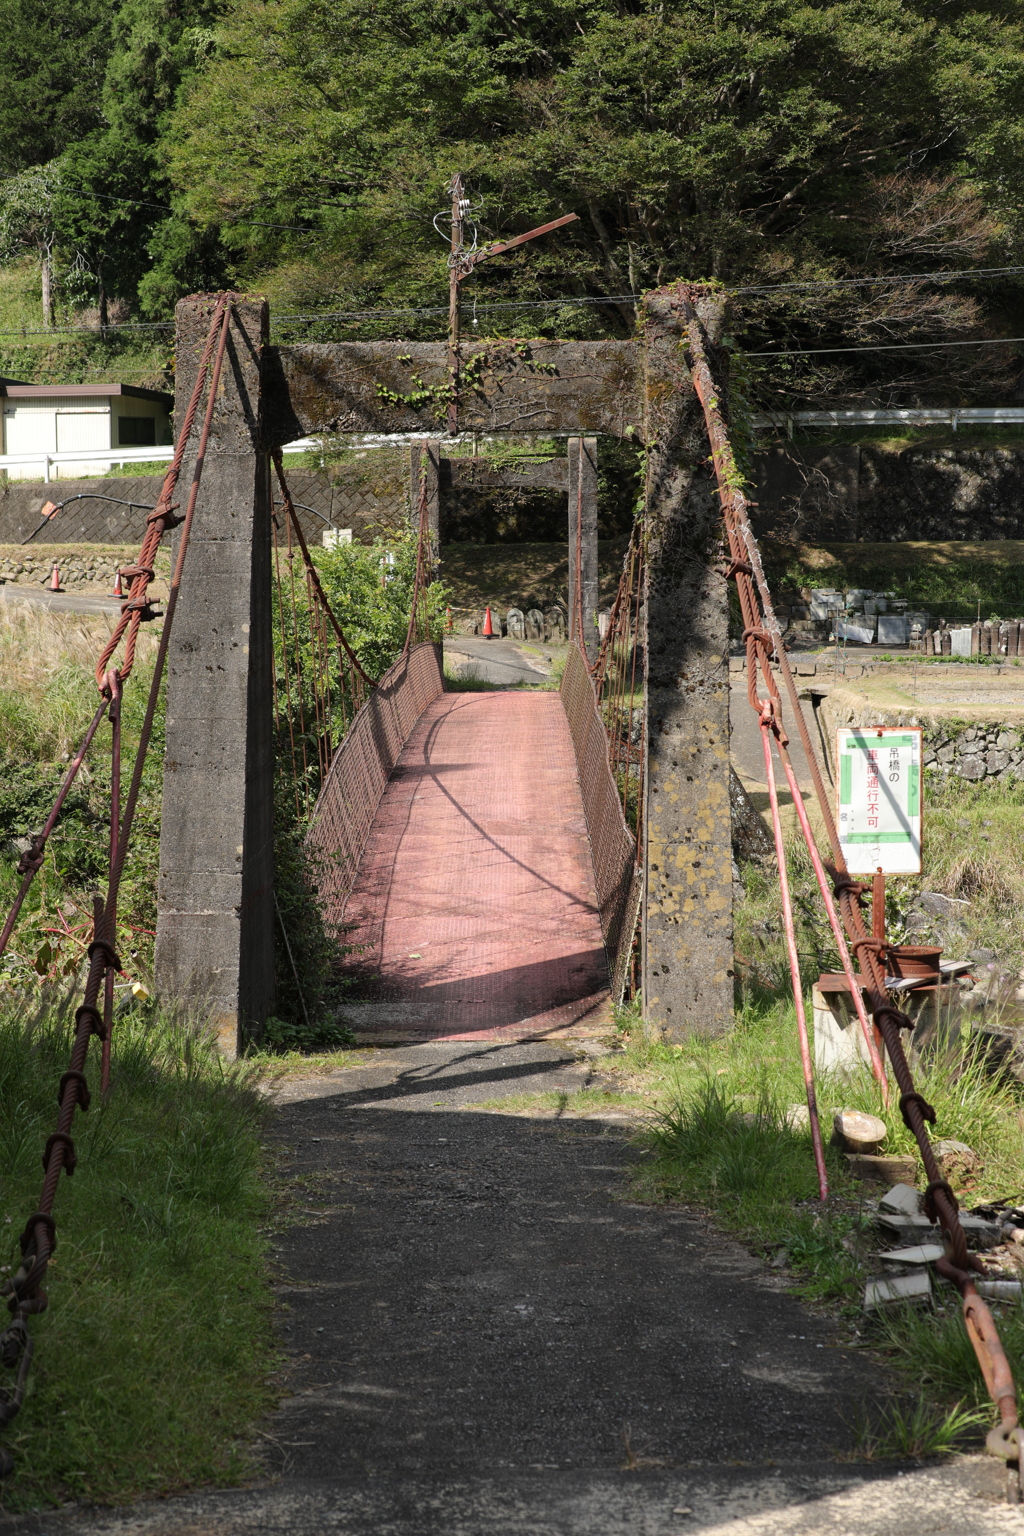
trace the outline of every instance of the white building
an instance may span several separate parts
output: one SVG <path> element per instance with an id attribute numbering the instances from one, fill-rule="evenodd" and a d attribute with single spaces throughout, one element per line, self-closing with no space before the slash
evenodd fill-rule
<path id="1" fill-rule="evenodd" d="M 173 395 L 122 384 L 32 385 L 0 380 L 3 411 L 0 456 L 17 456 L 21 461 L 4 465 L 4 471 L 10 479 L 84 478 L 108 473 L 112 462 L 97 455 L 99 450 L 124 448 L 139 449 L 172 444 Z M 64 462 L 50 467 L 46 456 L 78 451 L 90 453 L 80 462 Z"/>

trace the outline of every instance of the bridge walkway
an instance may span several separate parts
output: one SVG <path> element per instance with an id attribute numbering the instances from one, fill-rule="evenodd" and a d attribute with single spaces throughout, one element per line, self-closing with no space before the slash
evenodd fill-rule
<path id="1" fill-rule="evenodd" d="M 359 1033 L 395 1039 L 524 1039 L 606 1031 L 610 1022 L 608 975 L 590 846 L 569 726 L 561 700 L 555 692 L 491 691 L 443 694 L 428 705 L 416 723 L 384 791 L 346 908 L 346 942 L 356 947 L 346 968 L 359 979 L 362 999 L 346 1006 L 345 1015 Z"/>

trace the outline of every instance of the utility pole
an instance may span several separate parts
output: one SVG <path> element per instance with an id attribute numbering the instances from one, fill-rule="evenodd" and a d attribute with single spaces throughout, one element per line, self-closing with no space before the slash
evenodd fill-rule
<path id="1" fill-rule="evenodd" d="M 577 220 L 579 216 L 573 212 L 504 242 L 497 242 L 479 249 L 466 250 L 464 239 L 464 220 L 470 206 L 461 173 L 455 172 L 449 184 L 451 196 L 451 238 L 448 262 L 449 280 L 448 370 L 450 388 L 446 422 L 448 433 L 455 434 L 458 430 L 458 406 L 460 361 L 459 283 L 471 274 L 480 261 L 507 251 L 555 229 Z"/>
<path id="2" fill-rule="evenodd" d="M 462 176 L 457 171 L 452 177 L 450 185 L 451 199 L 451 248 L 448 265 L 449 271 L 449 371 L 450 389 L 447 410 L 447 430 L 452 434 L 457 432 L 460 347 L 459 283 L 472 267 L 465 268 L 463 232 L 463 212 L 469 205 L 463 194 L 464 190 Z"/>

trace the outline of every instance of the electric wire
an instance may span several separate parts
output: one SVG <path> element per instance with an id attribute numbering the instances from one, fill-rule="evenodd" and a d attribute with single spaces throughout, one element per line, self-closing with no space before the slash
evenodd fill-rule
<path id="1" fill-rule="evenodd" d="M 956 347 L 987 346 L 1024 343 L 1024 337 L 999 337 L 968 340 L 920 343 L 873 344 L 846 347 L 812 348 L 772 351 L 752 351 L 742 353 L 746 357 L 786 357 L 914 350 L 946 349 Z"/>

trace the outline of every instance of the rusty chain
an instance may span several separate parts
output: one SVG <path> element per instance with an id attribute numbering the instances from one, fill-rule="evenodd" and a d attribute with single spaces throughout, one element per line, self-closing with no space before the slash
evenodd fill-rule
<path id="1" fill-rule="evenodd" d="M 102 701 L 63 785 L 42 833 L 34 841 L 28 857 L 35 870 L 41 865 L 45 843 L 101 719 L 107 714 L 113 726 L 111 816 L 107 894 L 94 897 L 93 930 L 83 1001 L 75 1014 L 75 1031 L 69 1066 L 59 1083 L 57 1127 L 48 1139 L 42 1159 L 44 1178 L 37 1209 L 26 1222 L 20 1237 L 21 1263 L 0 1288 L 0 1294 L 7 1297 L 12 1320 L 0 1335 L 0 1364 L 16 1373 L 13 1391 L 0 1390 L 0 1428 L 13 1421 L 22 1406 L 33 1347 L 26 1319 L 47 1309 L 48 1299 L 43 1284 L 57 1241 L 52 1209 L 62 1171 L 72 1177 L 78 1160 L 71 1131 L 76 1109 L 87 1113 L 91 1096 L 85 1071 L 90 1041 L 94 1034 L 103 1046 L 103 1087 L 107 1085 L 114 974 L 122 968 L 114 947 L 118 895 L 159 697 L 159 693 L 216 400 L 231 315 L 231 294 L 217 300 L 190 402 L 156 508 L 151 512 L 138 563 L 130 569 L 132 586 L 120 620 L 97 665 L 96 678 Z M 139 625 L 155 615 L 146 600 L 146 590 L 153 576 L 153 560 L 164 531 L 183 524 L 155 666 L 123 817 L 120 813 L 120 710 L 122 684 L 133 668 Z M 171 502 L 202 395 L 209 381 L 208 399 L 185 518 L 175 517 L 176 505 Z M 6 943 L 27 889 L 25 882 L 4 929 Z M 126 634 L 125 659 L 120 669 L 108 665 Z M 0 1477 L 13 1470 L 13 1457 L 0 1450 Z"/>
<path id="2" fill-rule="evenodd" d="M 935 1123 L 935 1110 L 916 1089 L 902 1041 L 902 1031 L 914 1029 L 913 1021 L 889 1001 L 878 945 L 864 923 L 861 901 L 866 888 L 850 875 L 842 850 L 831 805 L 821 776 L 776 617 L 722 409 L 721 396 L 710 367 L 704 332 L 694 304 L 700 288 L 681 288 L 678 303 L 685 326 L 692 383 L 703 410 L 731 556 L 726 575 L 736 580 L 743 620 L 750 704 L 765 718 L 790 776 L 792 772 L 780 695 L 770 663 L 778 663 L 800 735 L 831 852 L 832 894 L 840 912 L 850 947 L 858 954 L 875 1025 L 885 1045 L 900 1092 L 899 1107 L 905 1124 L 915 1137 L 928 1181 L 923 1200 L 926 1213 L 943 1231 L 948 1253 L 935 1267 L 960 1290 L 966 1329 L 1001 1422 L 987 1436 L 987 1449 L 1009 1464 L 1011 1496 L 1019 1503 L 1024 1491 L 1024 1435 L 1019 1425 L 1015 1383 L 990 1310 L 978 1294 L 972 1274 L 985 1272 L 979 1257 L 968 1252 L 954 1192 L 940 1170 L 926 1126 Z M 756 696 L 759 669 L 768 697 L 762 701 Z M 794 775 L 794 801 L 803 804 Z M 803 836 L 809 838 L 810 828 L 802 821 Z"/>

